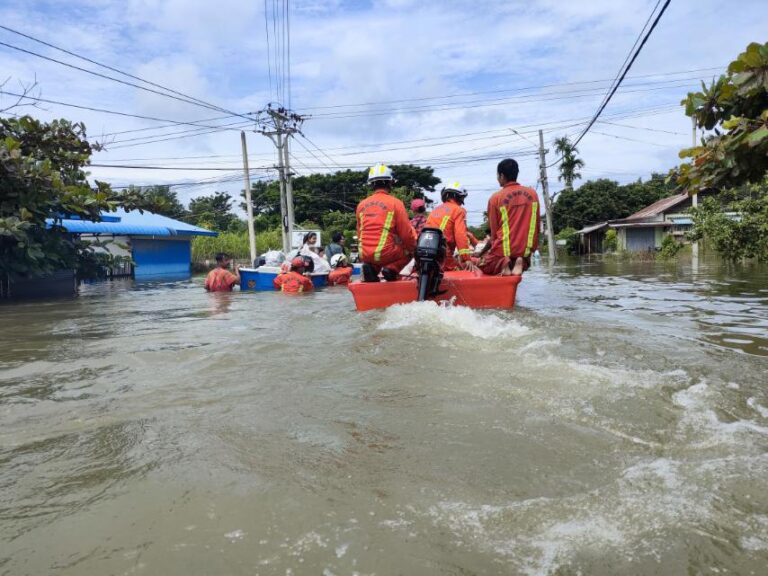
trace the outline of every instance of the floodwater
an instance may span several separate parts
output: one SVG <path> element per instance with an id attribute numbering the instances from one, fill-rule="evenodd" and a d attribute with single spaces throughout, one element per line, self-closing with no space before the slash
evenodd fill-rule
<path id="1" fill-rule="evenodd" d="M 346 289 L 330 289 L 299 298 L 273 293 L 207 295 L 201 280 L 140 285 L 122 281 L 84 286 L 77 300 L 0 306 L 0 575 L 268 575 L 509 574 L 555 575 L 768 574 L 768 270 L 702 265 L 694 275 L 688 266 L 587 261 L 532 270 L 522 282 L 515 312 L 481 312 L 422 303 L 358 315 Z"/>

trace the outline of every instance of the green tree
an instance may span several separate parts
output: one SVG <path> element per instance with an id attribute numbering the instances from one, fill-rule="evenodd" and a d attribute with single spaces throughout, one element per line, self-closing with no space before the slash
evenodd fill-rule
<path id="1" fill-rule="evenodd" d="M 130 210 L 145 208 L 144 199 L 135 189 L 116 194 L 106 183 L 96 181 L 94 188 L 88 183 L 85 170 L 90 160 L 92 148 L 87 139 L 85 125 L 62 119 L 44 123 L 29 116 L 0 119 L 0 275 L 11 278 L 43 276 L 60 269 L 76 269 L 81 276 L 88 276 L 95 269 L 94 262 L 109 264 L 110 256 L 98 253 L 96 247 L 65 231 L 59 224 L 64 217 L 75 217 L 96 222 L 103 211 L 111 211 L 120 206 Z"/>
<path id="2" fill-rule="evenodd" d="M 562 157 L 558 168 L 560 173 L 557 180 L 565 182 L 566 189 L 572 189 L 574 180 L 581 178 L 581 174 L 578 170 L 584 166 L 584 162 L 576 156 L 578 149 L 572 144 L 567 136 L 563 136 L 555 139 L 554 143 L 556 153 Z"/>
<path id="3" fill-rule="evenodd" d="M 199 226 L 209 227 L 217 231 L 225 231 L 238 228 L 238 219 L 236 215 L 231 212 L 233 200 L 229 194 L 222 192 L 216 192 L 212 195 L 208 196 L 201 196 L 191 200 L 189 206 L 189 215 L 188 220 L 192 223 Z"/>
<path id="4" fill-rule="evenodd" d="M 707 188 L 727 188 L 749 183 L 760 183 L 768 170 L 768 42 L 764 44 L 753 43 L 729 65 L 727 72 L 709 86 L 702 84 L 701 92 L 689 93 L 682 103 L 688 116 L 695 118 L 698 127 L 715 131 L 704 139 L 701 145 L 681 151 L 680 158 L 691 158 L 691 163 L 679 166 L 678 182 L 692 193 Z"/>
<path id="5" fill-rule="evenodd" d="M 707 239 L 718 252 L 729 260 L 736 260 L 747 258 L 757 258 L 763 261 L 768 261 L 768 179 L 760 184 L 745 185 L 739 188 L 724 191 L 718 195 L 704 199 L 700 206 L 694 209 L 694 225 L 689 235 L 690 240 Z"/>
<path id="6" fill-rule="evenodd" d="M 370 189 L 367 185 L 367 171 L 345 170 L 327 174 L 314 174 L 293 178 L 294 213 L 296 221 L 310 220 L 322 223 L 324 215 L 330 212 L 354 212 L 358 202 L 370 193 Z M 433 168 L 411 165 L 393 165 L 392 169 L 397 182 L 395 195 L 407 202 L 416 197 L 428 200 L 426 193 L 434 190 L 440 179 L 435 176 Z M 259 218 L 263 215 L 272 216 L 280 213 L 279 183 L 275 181 L 267 182 L 260 181 L 252 184 L 252 202 L 254 209 L 254 218 Z M 245 209 L 244 203 L 240 205 Z"/>
<path id="7" fill-rule="evenodd" d="M 651 178 L 645 182 L 641 180 L 623 186 L 614 181 L 606 179 L 591 180 L 574 190 L 564 189 L 558 196 L 553 208 L 553 226 L 556 232 L 570 226 L 577 230 L 587 225 L 612 220 L 624 218 L 664 197 L 670 196 L 675 190 L 674 184 L 666 181 L 665 177 L 659 174 L 653 174 Z"/>
<path id="8" fill-rule="evenodd" d="M 729 66 L 726 73 L 708 86 L 702 84 L 701 92 L 689 93 L 684 101 L 687 115 L 695 118 L 697 126 L 712 131 L 698 146 L 681 151 L 680 158 L 690 158 L 692 162 L 679 166 L 676 180 L 693 194 L 705 189 L 716 189 L 720 194 L 704 200 L 699 208 L 693 211 L 694 226 L 690 236 L 694 240 L 706 238 L 727 259 L 754 258 L 768 260 L 768 117 L 768 44 L 751 43 Z"/>
<path id="9" fill-rule="evenodd" d="M 188 215 L 187 211 L 179 200 L 176 192 L 171 190 L 169 186 L 162 185 L 141 187 L 129 186 L 129 190 L 132 190 L 144 198 L 144 204 L 147 210 L 151 212 L 179 220 L 184 220 Z"/>

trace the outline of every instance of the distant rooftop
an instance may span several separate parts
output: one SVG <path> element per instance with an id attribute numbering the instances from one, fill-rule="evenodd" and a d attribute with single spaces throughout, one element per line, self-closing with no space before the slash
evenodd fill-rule
<path id="1" fill-rule="evenodd" d="M 683 202 L 689 198 L 688 193 L 685 192 L 664 198 L 644 208 L 622 220 L 623 221 L 639 220 L 656 216 Z"/>
<path id="2" fill-rule="evenodd" d="M 129 211 L 119 209 L 114 212 L 103 213 L 101 221 L 97 222 L 72 218 L 73 219 L 63 219 L 60 224 L 69 232 L 77 234 L 146 235 L 151 236 L 217 236 L 219 233 L 146 211 L 142 213 L 137 210 Z M 53 226 L 53 218 L 46 221 L 48 227 Z"/>

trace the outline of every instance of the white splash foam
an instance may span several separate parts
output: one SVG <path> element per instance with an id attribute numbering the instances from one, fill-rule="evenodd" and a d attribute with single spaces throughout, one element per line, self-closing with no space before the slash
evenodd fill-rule
<path id="1" fill-rule="evenodd" d="M 232 542 L 241 541 L 244 537 L 246 533 L 242 530 L 238 529 L 231 532 L 224 534 L 224 537 L 228 539 Z"/>
<path id="2" fill-rule="evenodd" d="M 747 405 L 751 408 L 756 411 L 764 418 L 768 418 L 768 409 L 758 403 L 754 397 L 750 397 L 747 401 Z"/>
<path id="3" fill-rule="evenodd" d="M 345 543 L 336 547 L 335 552 L 338 559 L 342 558 L 346 553 L 349 547 L 349 543 Z"/>
<path id="4" fill-rule="evenodd" d="M 498 506 L 469 504 L 461 502 L 443 502 L 429 508 L 428 513 L 436 525 L 446 527 L 454 535 L 457 545 L 490 550 L 508 560 L 518 573 L 540 575 L 556 573 L 560 567 L 570 564 L 577 555 L 589 550 L 606 557 L 640 554 L 652 556 L 665 546 L 664 534 L 670 529 L 687 525 L 698 525 L 708 520 L 713 513 L 713 495 L 709 489 L 691 481 L 691 477 L 699 477 L 704 471 L 672 459 L 660 458 L 640 462 L 628 468 L 613 482 L 594 490 L 563 497 L 533 498 Z M 733 462 L 717 462 L 716 469 L 707 472 L 717 477 L 733 467 Z"/>
<path id="5" fill-rule="evenodd" d="M 700 447 L 710 447 L 722 444 L 729 444 L 745 447 L 744 440 L 751 434 L 757 434 L 763 436 L 768 436 L 768 427 L 762 426 L 751 420 L 737 420 L 730 422 L 724 422 L 719 419 L 713 407 L 717 405 L 717 391 L 711 389 L 704 381 L 677 392 L 672 397 L 674 403 L 685 410 L 678 426 L 682 432 L 693 433 L 702 439 L 693 446 Z"/>
<path id="6" fill-rule="evenodd" d="M 379 330 L 393 330 L 413 327 L 438 333 L 451 332 L 464 332 L 475 338 L 492 339 L 503 337 L 512 338 L 517 338 L 529 333 L 530 329 L 511 319 L 503 319 L 495 315 L 480 313 L 470 308 L 458 306 L 442 306 L 432 302 L 416 302 L 407 304 L 392 306 L 385 311 L 384 322 L 379 326 Z"/>

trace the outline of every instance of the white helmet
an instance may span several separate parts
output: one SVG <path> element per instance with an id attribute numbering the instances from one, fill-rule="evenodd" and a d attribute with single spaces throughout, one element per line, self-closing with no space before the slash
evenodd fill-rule
<path id="1" fill-rule="evenodd" d="M 347 260 L 346 256 L 343 254 L 336 254 L 331 258 L 330 263 L 330 264 L 332 268 L 336 268 L 343 264 L 346 264 Z"/>
<path id="2" fill-rule="evenodd" d="M 390 168 L 384 164 L 379 163 L 369 169 L 368 176 L 368 184 L 376 181 L 388 181 L 393 182 L 394 178 L 392 172 Z"/>
<path id="3" fill-rule="evenodd" d="M 468 194 L 468 190 L 457 181 L 452 181 L 441 190 L 441 198 L 444 203 L 449 194 L 454 196 L 462 203 L 463 203 Z"/>

